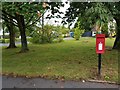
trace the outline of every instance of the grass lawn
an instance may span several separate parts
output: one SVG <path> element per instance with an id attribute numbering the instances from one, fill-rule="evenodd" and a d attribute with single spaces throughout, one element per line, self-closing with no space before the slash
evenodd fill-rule
<path id="1" fill-rule="evenodd" d="M 42 77 L 50 79 L 56 79 L 75 80 L 79 80 L 86 79 L 84 80 L 93 79 L 97 79 L 97 65 L 98 61 L 97 55 L 95 51 L 95 38 L 82 38 L 78 41 L 72 40 L 67 40 L 61 43 L 47 44 L 39 44 L 41 45 L 35 44 L 29 44 L 29 47 L 30 51 L 26 53 L 17 53 L 20 49 L 20 46 L 18 46 L 19 48 L 13 49 L 5 49 L 5 47 L 2 48 L 2 73 L 8 75 L 6 74 L 17 76 L 36 77 Z M 110 38 L 106 39 L 106 50 L 105 54 L 102 55 L 102 74 L 101 79 L 104 80 L 113 81 L 117 82 L 118 80 L 118 52 L 115 50 L 110 50 L 110 47 L 111 49 L 114 42 L 114 39 L 108 39 Z"/>

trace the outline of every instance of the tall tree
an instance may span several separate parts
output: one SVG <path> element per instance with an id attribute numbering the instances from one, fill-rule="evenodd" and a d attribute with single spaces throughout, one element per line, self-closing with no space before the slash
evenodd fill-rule
<path id="1" fill-rule="evenodd" d="M 120 49 L 120 2 L 112 2 L 110 3 L 105 3 L 106 7 L 108 7 L 108 8 L 112 14 L 114 19 L 116 20 L 117 28 L 117 32 L 115 41 L 113 47 L 113 49 Z"/>
<path id="2" fill-rule="evenodd" d="M 30 26 L 31 26 L 36 23 L 39 19 L 41 17 L 38 17 L 37 12 L 38 11 L 40 11 L 42 13 L 44 10 L 43 6 L 42 8 L 42 3 L 36 2 L 5 2 L 1 3 L 3 4 L 2 13 L 4 21 L 5 20 L 9 23 L 11 23 L 10 20 L 12 20 L 12 23 L 14 26 L 18 26 L 20 31 L 21 37 L 21 47 L 22 45 L 21 50 L 21 52 L 25 52 L 28 51 L 27 41 L 26 36 L 25 29 Z"/>
<path id="3" fill-rule="evenodd" d="M 5 43 L 5 29 L 6 25 L 5 24 L 2 20 L 1 18 L 0 27 L 2 31 L 3 28 L 2 35 L 3 35 L 2 38 L 2 43 Z"/>
<path id="4" fill-rule="evenodd" d="M 7 23 L 6 21 L 6 25 L 8 29 L 9 33 L 10 42 L 8 47 L 7 48 L 7 49 L 12 48 L 16 48 L 15 41 L 15 32 L 13 28 L 14 28 L 13 24 L 11 23 Z M 10 22 L 12 22 L 11 20 Z"/>
<path id="5" fill-rule="evenodd" d="M 71 2 L 70 5 L 70 9 L 69 7 L 65 15 L 65 17 L 66 18 L 63 22 L 63 23 L 67 22 L 71 23 L 70 25 L 74 22 L 77 17 L 81 19 L 82 17 L 82 19 L 84 22 L 83 21 L 83 26 L 87 26 L 86 25 L 90 27 L 91 22 L 92 23 L 95 23 L 96 19 L 101 22 L 101 21 L 103 22 L 107 21 L 107 18 L 105 17 L 109 17 L 107 16 L 112 15 L 112 17 L 116 20 L 117 26 L 117 34 L 116 39 L 114 43 L 113 49 L 118 49 L 120 46 L 120 2 L 105 2 L 107 3 L 103 2 Z M 86 17 L 86 13 L 90 13 L 92 14 L 88 14 Z M 94 18 L 94 19 L 92 18 L 93 16 Z"/>

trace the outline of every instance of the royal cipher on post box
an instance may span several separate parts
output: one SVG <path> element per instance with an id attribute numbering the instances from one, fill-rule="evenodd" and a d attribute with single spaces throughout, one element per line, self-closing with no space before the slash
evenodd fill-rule
<path id="1" fill-rule="evenodd" d="M 96 34 L 96 52 L 97 54 L 101 54 L 105 52 L 105 34 Z"/>

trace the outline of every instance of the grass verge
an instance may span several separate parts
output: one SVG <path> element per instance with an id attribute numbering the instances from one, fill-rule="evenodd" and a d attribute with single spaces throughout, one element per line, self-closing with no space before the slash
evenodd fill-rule
<path id="1" fill-rule="evenodd" d="M 74 80 L 79 80 L 86 79 L 84 80 L 93 79 L 97 79 L 97 65 L 98 61 L 97 55 L 95 51 L 95 38 L 82 38 L 78 41 L 72 40 L 67 40 L 61 43 L 47 44 L 35 45 L 37 44 L 29 44 L 29 47 L 30 51 L 26 53 L 16 53 L 19 52 L 20 48 L 10 49 L 9 50 L 4 48 L 3 46 L 2 53 L 2 73 L 6 75 L 12 75 L 16 77 L 17 76 L 24 76 L 29 78 L 32 77 L 42 77 L 51 79 Z M 105 80 L 117 82 L 118 80 L 118 52 L 115 50 L 111 50 L 112 44 L 113 46 L 114 39 L 106 39 L 106 50 L 105 54 L 102 55 L 102 69 L 101 74 L 102 72 L 101 80 Z"/>

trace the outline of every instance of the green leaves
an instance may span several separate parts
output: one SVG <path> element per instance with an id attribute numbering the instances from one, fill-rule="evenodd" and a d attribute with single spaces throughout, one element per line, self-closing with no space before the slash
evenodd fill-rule
<path id="1" fill-rule="evenodd" d="M 7 13 L 2 13 L 5 14 L 2 16 L 6 15 L 8 18 L 6 19 L 9 19 L 10 14 L 11 16 L 15 17 L 17 15 L 15 14 L 23 15 L 24 17 L 25 22 L 27 26 L 33 25 L 31 23 L 35 22 L 33 23 L 35 23 L 39 17 L 38 16 L 37 11 L 40 11 L 41 14 L 43 14 L 45 10 L 42 5 L 42 1 L 41 3 L 37 2 L 31 2 L 33 3 L 25 2 L 2 2 L 2 7 L 3 5 L 2 9 L 4 12 L 7 12 L 8 15 L 9 13 L 8 17 L 6 14 Z M 15 19 L 17 18 L 13 18 Z"/>
<path id="2" fill-rule="evenodd" d="M 108 22 L 109 18 L 110 17 L 108 13 L 110 12 L 106 9 L 106 7 L 101 3 L 94 3 L 92 7 L 87 10 L 86 11 L 85 15 L 90 17 L 88 17 L 88 20 L 90 20 L 90 19 L 95 21 L 93 22 L 98 22 L 99 20 L 99 25 L 103 23 L 104 22 Z M 88 22 L 89 22 L 90 21 L 88 21 Z"/>
<path id="3" fill-rule="evenodd" d="M 76 40 L 79 40 L 80 36 L 83 34 L 84 30 L 81 29 L 81 24 L 79 20 L 77 23 L 77 27 L 75 29 L 75 33 L 74 31 L 75 36 L 74 34 Z"/>
<path id="4" fill-rule="evenodd" d="M 114 3 L 116 2 L 89 2 L 91 3 L 83 2 L 72 2 L 71 1 L 70 6 L 66 12 L 65 17 L 66 19 L 62 22 L 64 23 L 68 22 L 69 23 L 73 23 L 76 18 L 78 17 L 78 20 L 80 20 L 83 28 L 84 27 L 87 30 L 91 30 L 92 25 L 93 25 L 97 22 L 99 21 L 101 23 L 98 25 L 101 25 L 105 23 L 108 23 L 108 21 L 113 19 L 113 17 L 115 17 L 119 18 L 120 14 L 120 3 L 118 2 Z"/>
<path id="5" fill-rule="evenodd" d="M 28 15 L 32 14 L 37 15 L 37 11 L 41 11 L 42 14 L 44 11 L 43 6 L 42 8 L 42 3 L 38 4 L 40 3 L 31 3 L 31 4 L 27 2 L 13 2 L 15 3 L 9 2 L 2 2 L 3 8 L 3 10 L 7 11 L 10 15 L 12 13 L 13 14 L 17 12 L 18 14 L 26 16 L 26 13 L 30 14 Z"/>

